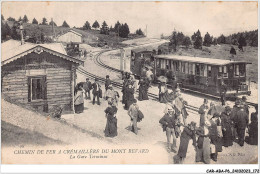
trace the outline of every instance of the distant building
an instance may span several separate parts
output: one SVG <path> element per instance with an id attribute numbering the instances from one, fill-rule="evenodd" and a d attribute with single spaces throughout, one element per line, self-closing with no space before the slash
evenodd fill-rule
<path id="1" fill-rule="evenodd" d="M 81 60 L 68 56 L 62 44 L 58 43 L 46 44 L 38 44 L 26 43 L 22 45 L 12 41 L 2 44 L 2 74 L 1 78 L 2 84 L 2 95 L 11 100 L 12 101 L 23 104 L 28 105 L 41 111 L 48 111 L 48 108 L 52 108 L 53 106 L 58 105 L 62 107 L 64 111 L 74 111 L 74 88 L 76 80 L 76 70 L 79 65 L 84 63 Z M 10 47 L 10 43 L 14 43 L 14 47 Z"/>
<path id="2" fill-rule="evenodd" d="M 78 43 L 82 43 L 82 34 L 79 33 L 73 30 L 69 30 L 69 31 L 63 34 L 56 37 L 56 41 L 59 42 L 69 43 L 71 42 Z"/>

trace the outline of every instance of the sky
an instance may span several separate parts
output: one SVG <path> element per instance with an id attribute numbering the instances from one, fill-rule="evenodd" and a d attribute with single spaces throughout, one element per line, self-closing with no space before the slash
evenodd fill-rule
<path id="1" fill-rule="evenodd" d="M 258 29 L 258 2 L 168 2 L 159 1 L 155 2 L 71 2 L 55 2 L 2 2 L 2 14 L 6 19 L 11 16 L 17 19 L 21 16 L 27 15 L 30 23 L 34 17 L 40 22 L 42 22 L 42 18 L 46 16 L 48 23 L 52 17 L 54 21 L 58 26 L 63 24 L 64 19 L 71 26 L 82 27 L 86 21 L 90 21 L 91 26 L 96 19 L 100 24 L 105 20 L 108 25 L 113 27 L 117 20 L 121 23 L 127 23 L 131 33 L 135 32 L 138 27 L 145 31 L 147 25 L 147 33 L 148 37 L 160 37 L 161 34 L 168 35 L 174 30 L 183 32 L 186 35 L 190 36 L 199 29 L 204 36 L 207 31 L 216 38 L 222 34 L 227 35 L 238 32 Z"/>

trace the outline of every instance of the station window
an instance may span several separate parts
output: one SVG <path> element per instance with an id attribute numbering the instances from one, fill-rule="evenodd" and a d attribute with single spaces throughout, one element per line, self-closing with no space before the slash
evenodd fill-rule
<path id="1" fill-rule="evenodd" d="M 46 76 L 42 76 L 40 77 L 28 77 L 28 83 L 29 81 L 28 87 L 28 91 L 29 95 L 28 96 L 28 100 L 29 102 L 35 100 L 41 100 L 46 98 L 46 86 L 45 84 L 46 80 Z"/>
<path id="2" fill-rule="evenodd" d="M 227 66 L 223 66 L 223 77 L 227 78 L 228 76 L 227 70 Z"/>
<path id="3" fill-rule="evenodd" d="M 192 64 L 192 74 L 195 75 L 195 64 Z"/>
<path id="4" fill-rule="evenodd" d="M 211 66 L 208 66 L 208 77 L 212 77 L 212 73 Z"/>

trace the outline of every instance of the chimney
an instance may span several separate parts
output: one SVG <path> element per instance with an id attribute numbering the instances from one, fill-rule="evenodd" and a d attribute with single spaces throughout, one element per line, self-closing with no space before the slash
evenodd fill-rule
<path id="1" fill-rule="evenodd" d="M 20 31 L 21 39 L 21 45 L 25 44 L 24 43 L 23 32 L 23 27 L 21 23 L 20 27 Z"/>

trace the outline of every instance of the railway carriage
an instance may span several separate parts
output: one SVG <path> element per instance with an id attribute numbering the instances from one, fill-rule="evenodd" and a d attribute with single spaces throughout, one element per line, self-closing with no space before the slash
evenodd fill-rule
<path id="1" fill-rule="evenodd" d="M 224 82 L 227 87 L 227 91 L 226 96 L 231 98 L 236 96 L 245 94 L 250 95 L 251 91 L 249 90 L 250 82 L 247 82 L 246 71 L 246 65 L 251 63 L 243 61 L 239 61 L 218 59 L 208 58 L 194 57 L 174 55 L 155 55 L 155 52 L 151 51 L 146 51 L 144 50 L 137 53 L 132 50 L 131 57 L 131 69 L 132 73 L 138 76 L 142 76 L 142 71 L 143 67 L 147 66 L 151 66 L 154 74 L 154 81 L 156 81 L 159 76 L 166 76 L 170 85 L 174 79 L 179 83 L 181 88 L 192 91 L 215 96 L 219 96 L 221 88 L 221 83 Z"/>

